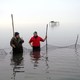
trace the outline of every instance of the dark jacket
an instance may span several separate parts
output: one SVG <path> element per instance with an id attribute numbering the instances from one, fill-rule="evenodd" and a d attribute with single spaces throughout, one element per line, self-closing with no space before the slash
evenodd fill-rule
<path id="1" fill-rule="evenodd" d="M 22 38 L 15 39 L 17 38 L 13 37 L 10 42 L 10 46 L 11 45 L 13 49 L 13 53 L 23 53 L 23 48 L 22 43 L 24 43 L 24 40 L 20 39 Z M 15 47 L 15 48 L 12 46 L 13 44 Z"/>

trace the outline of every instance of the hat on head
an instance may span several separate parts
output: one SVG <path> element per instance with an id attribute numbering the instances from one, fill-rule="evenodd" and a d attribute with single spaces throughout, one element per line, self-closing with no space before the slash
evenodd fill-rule
<path id="1" fill-rule="evenodd" d="M 15 32 L 15 36 L 19 35 L 19 33 L 17 32 Z"/>
<path id="2" fill-rule="evenodd" d="M 37 34 L 37 31 L 35 31 L 34 34 Z"/>

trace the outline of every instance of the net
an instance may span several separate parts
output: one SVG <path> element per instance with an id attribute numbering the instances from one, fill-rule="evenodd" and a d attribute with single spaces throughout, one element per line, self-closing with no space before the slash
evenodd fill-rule
<path id="1" fill-rule="evenodd" d="M 49 51 L 59 49 L 65 49 L 63 48 L 72 49 L 80 49 L 80 44 L 75 45 L 75 44 L 64 46 L 59 46 L 47 44 L 47 50 Z M 9 48 L 7 52 L 5 49 L 0 49 L 0 58 L 2 58 L 2 56 L 6 56 L 8 52 L 9 53 L 12 54 L 11 48 L 10 50 Z M 23 47 L 23 52 L 24 54 L 28 53 L 32 51 L 33 50 L 25 47 Z M 41 47 L 41 51 L 46 51 L 46 45 L 45 45 Z"/>
<path id="2" fill-rule="evenodd" d="M 4 49 L 0 49 L 0 61 L 4 59 L 5 58 L 7 54 Z"/>
<path id="3" fill-rule="evenodd" d="M 48 43 L 47 48 L 50 52 L 50 50 L 61 49 L 65 48 L 72 49 L 80 49 L 80 43 L 79 45 L 78 43 L 76 47 L 75 44 L 70 45 L 66 46 L 57 46 L 49 45 Z M 46 51 L 46 45 L 45 45 L 40 49 L 44 51 L 45 49 Z"/>

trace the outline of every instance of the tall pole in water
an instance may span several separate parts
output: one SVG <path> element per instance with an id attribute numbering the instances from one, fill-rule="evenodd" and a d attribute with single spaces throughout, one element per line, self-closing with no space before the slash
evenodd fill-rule
<path id="1" fill-rule="evenodd" d="M 48 29 L 48 23 L 46 26 L 46 35 L 47 37 Z M 46 49 L 47 47 L 47 38 L 46 40 Z"/>
<path id="2" fill-rule="evenodd" d="M 48 35 L 48 28 L 49 26 L 55 27 L 57 23 L 58 22 L 51 21 L 46 25 L 46 37 Z M 48 43 L 46 38 L 46 67 L 47 67 L 47 72 L 50 72 L 48 71 L 49 65 L 48 65 Z M 50 25 L 50 24 L 52 24 Z M 58 25 L 60 25 L 58 24 Z M 59 22 L 58 23 L 59 23 Z"/>
<path id="3" fill-rule="evenodd" d="M 79 35 L 77 35 L 76 43 L 75 44 L 75 49 L 77 46 Z"/>
<path id="4" fill-rule="evenodd" d="M 14 25 L 13 14 L 11 14 L 12 24 L 13 36 L 14 38 Z"/>
<path id="5" fill-rule="evenodd" d="M 48 59 L 47 51 L 48 47 L 47 38 L 46 40 L 46 59 Z M 48 23 L 46 26 L 46 35 L 47 37 L 48 29 Z"/>

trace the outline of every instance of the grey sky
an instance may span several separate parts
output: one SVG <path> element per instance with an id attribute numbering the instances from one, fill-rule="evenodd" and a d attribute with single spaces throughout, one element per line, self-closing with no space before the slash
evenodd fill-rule
<path id="1" fill-rule="evenodd" d="M 20 25 L 20 24 L 25 25 L 34 24 L 41 23 L 39 24 L 44 24 L 51 20 L 61 21 L 59 22 L 66 24 L 68 24 L 66 23 L 77 25 L 77 24 L 80 25 L 79 20 L 80 22 L 80 0 L 0 0 L 0 27 L 3 26 L 7 25 L 7 26 L 11 25 L 11 21 L 10 14 L 13 13 L 14 15 L 15 24 Z"/>

